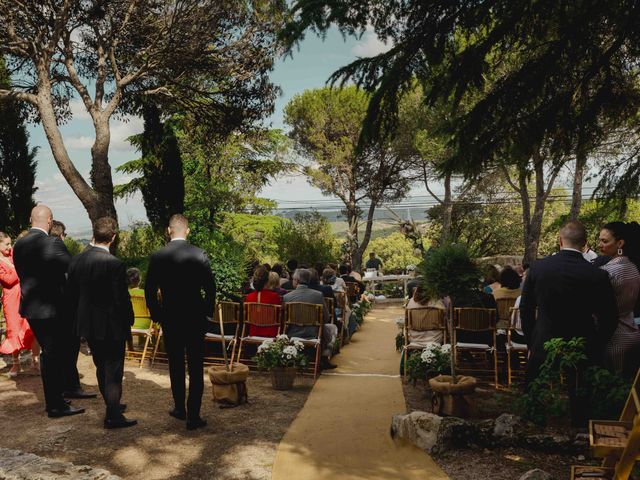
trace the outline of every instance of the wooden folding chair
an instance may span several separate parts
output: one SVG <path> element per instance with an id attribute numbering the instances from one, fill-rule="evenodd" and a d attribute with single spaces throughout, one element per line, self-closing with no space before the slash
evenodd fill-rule
<path id="1" fill-rule="evenodd" d="M 325 305 L 328 311 L 329 315 L 329 323 L 334 324 L 335 324 L 336 320 L 335 309 L 335 303 L 334 298 L 326 297 L 324 299 Z"/>
<path id="2" fill-rule="evenodd" d="M 515 342 L 512 339 L 512 331 L 521 331 L 519 308 L 512 307 L 510 310 L 510 323 L 507 332 L 507 338 L 505 346 L 507 357 L 508 386 L 511 387 L 513 371 L 512 362 L 512 352 L 515 354 L 519 364 L 522 363 L 526 365 L 526 361 L 528 349 L 528 345 Z"/>
<path id="3" fill-rule="evenodd" d="M 292 340 L 297 340 L 303 343 L 305 346 L 315 348 L 315 361 L 313 363 L 314 381 L 318 377 L 322 346 L 323 314 L 323 305 L 300 302 L 291 302 L 285 304 L 285 323 L 284 332 L 288 334 L 289 327 L 294 326 L 309 327 L 313 327 L 317 328 L 317 336 L 313 338 L 308 339 L 297 337 L 291 337 Z"/>
<path id="4" fill-rule="evenodd" d="M 240 304 L 236 302 L 222 301 L 216 305 L 216 314 L 215 318 L 208 320 L 219 329 L 221 318 L 224 331 L 219 333 L 206 333 L 204 339 L 206 343 L 219 343 L 223 349 L 226 346 L 233 346 L 230 358 L 234 360 L 241 320 L 240 309 Z M 205 357 L 205 362 L 211 363 L 215 360 L 224 360 L 223 358 L 209 357 Z M 230 335 L 228 331 L 234 331 Z"/>
<path id="5" fill-rule="evenodd" d="M 140 364 L 140 368 L 142 368 L 148 349 L 150 343 L 154 333 L 154 327 L 150 313 L 147 307 L 144 295 L 134 295 L 136 294 L 130 296 L 134 314 L 134 324 L 131 328 L 131 337 L 144 337 L 144 346 L 141 355 Z M 130 356 L 136 355 L 139 353 L 134 351 L 133 342 L 131 342 L 126 353 Z"/>
<path id="6" fill-rule="evenodd" d="M 250 303 L 244 303 L 243 309 L 244 313 L 243 317 L 242 332 L 240 336 L 239 349 L 238 348 L 237 362 L 241 362 L 243 347 L 245 343 L 258 345 L 269 338 L 274 337 L 252 336 L 248 334 L 250 325 L 258 327 L 277 327 L 277 333 L 280 334 L 282 327 L 282 307 L 278 305 L 248 302 Z"/>
<path id="7" fill-rule="evenodd" d="M 481 352 L 484 354 L 490 352 L 493 358 L 493 367 L 495 387 L 498 388 L 498 364 L 496 334 L 496 310 L 483 308 L 454 308 L 454 324 L 452 344 L 453 353 L 458 362 L 458 351 Z M 476 343 L 458 342 L 457 337 L 459 331 L 478 332 L 490 332 L 492 337 L 492 345 L 481 343 Z"/>
<path id="8" fill-rule="evenodd" d="M 405 321 L 403 331 L 404 342 L 403 349 L 403 380 L 406 381 L 407 377 L 407 363 L 410 350 L 422 350 L 427 346 L 412 341 L 410 337 L 410 331 L 417 331 L 421 332 L 432 331 L 441 331 L 443 335 L 443 342 L 445 341 L 447 328 L 446 319 L 446 310 L 434 307 L 421 307 L 423 308 L 405 309 Z"/>
<path id="9" fill-rule="evenodd" d="M 514 307 L 516 299 L 514 298 L 501 298 L 496 300 L 498 315 L 496 326 L 499 329 L 506 329 L 510 327 L 511 321 L 511 309 Z"/>

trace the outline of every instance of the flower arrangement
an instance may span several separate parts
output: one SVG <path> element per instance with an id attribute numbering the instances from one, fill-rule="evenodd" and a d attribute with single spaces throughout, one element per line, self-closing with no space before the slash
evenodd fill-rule
<path id="1" fill-rule="evenodd" d="M 429 342 L 422 352 L 416 352 L 411 355 L 407 362 L 407 373 L 411 381 L 415 382 L 420 379 L 424 380 L 431 374 L 435 375 L 440 374 L 446 374 L 450 372 L 451 350 L 451 344 L 445 344 L 441 345 L 434 342 Z"/>
<path id="2" fill-rule="evenodd" d="M 297 340 L 292 340 L 285 334 L 280 334 L 276 338 L 265 340 L 258 348 L 256 356 L 253 359 L 256 363 L 259 369 L 271 371 L 276 368 L 296 367 L 301 368 L 307 366 L 307 358 L 304 352 L 304 347 L 303 343 Z"/>
<path id="3" fill-rule="evenodd" d="M 354 303 L 352 306 L 351 314 L 355 319 L 358 325 L 360 325 L 364 322 L 364 318 L 368 312 L 372 309 L 372 303 L 364 298 L 363 298 L 358 302 Z"/>

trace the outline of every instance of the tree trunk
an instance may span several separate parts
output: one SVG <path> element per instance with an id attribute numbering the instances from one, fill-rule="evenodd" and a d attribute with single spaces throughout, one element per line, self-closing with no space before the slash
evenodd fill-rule
<path id="1" fill-rule="evenodd" d="M 575 172 L 573 182 L 572 202 L 569 217 L 570 220 L 578 220 L 580 214 L 582 199 L 582 191 L 584 172 L 587 161 L 587 157 L 586 150 L 582 136 L 579 137 L 576 153 Z"/>
<path id="2" fill-rule="evenodd" d="M 451 190 L 451 173 L 446 173 L 444 180 L 444 198 L 442 203 L 443 211 L 441 241 L 441 245 L 449 242 L 451 235 L 452 213 L 453 206 Z"/>
<path id="3" fill-rule="evenodd" d="M 358 223 L 359 217 L 355 199 L 352 197 L 346 205 L 346 213 L 348 226 L 347 235 L 348 249 L 349 261 L 355 270 L 354 262 L 357 257 L 358 243 Z"/>
<path id="4" fill-rule="evenodd" d="M 93 188 L 99 198 L 94 208 L 89 214 L 92 223 L 100 217 L 109 216 L 117 220 L 117 213 L 115 207 L 113 193 L 113 184 L 111 168 L 108 157 L 110 141 L 110 127 L 108 118 L 100 118 L 98 121 L 94 122 L 96 137 L 91 150 L 92 160 L 92 167 L 90 176 Z"/>
<path id="5" fill-rule="evenodd" d="M 360 271 L 362 267 L 362 262 L 363 256 L 370 241 L 372 231 L 373 219 L 376 207 L 376 204 L 373 200 L 371 204 L 370 204 L 367 216 L 367 221 L 364 234 L 362 241 L 356 250 L 353 259 L 353 267 L 355 271 Z"/>
<path id="6" fill-rule="evenodd" d="M 531 208 L 528 189 L 526 165 L 520 167 L 518 179 L 519 194 L 521 198 L 522 208 L 523 237 L 525 248 L 523 263 L 530 263 L 537 257 L 537 244 L 532 242 L 531 227 Z"/>

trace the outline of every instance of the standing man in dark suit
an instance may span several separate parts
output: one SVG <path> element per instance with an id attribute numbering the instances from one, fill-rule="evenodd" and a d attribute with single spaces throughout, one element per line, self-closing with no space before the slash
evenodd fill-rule
<path id="1" fill-rule="evenodd" d="M 77 336 L 86 338 L 91 349 L 99 387 L 106 405 L 105 428 L 121 428 L 135 425 L 138 421 L 127 419 L 123 414 L 125 406 L 120 403 L 122 392 L 122 381 L 124 365 L 125 343 L 134 321 L 134 315 L 128 290 L 125 264 L 110 253 L 109 248 L 116 238 L 117 232 L 117 223 L 113 218 L 103 217 L 94 222 L 93 228 L 94 244 L 72 259 L 69 269 L 67 287 L 70 312 L 74 321 Z"/>
<path id="2" fill-rule="evenodd" d="M 562 338 L 567 340 L 576 337 L 586 338 L 587 354 L 591 363 L 600 363 L 605 344 L 614 332 L 617 324 L 617 310 L 613 290 L 606 272 L 597 268 L 584 259 L 582 251 L 587 239 L 585 228 L 580 222 L 570 221 L 561 228 L 559 236 L 560 252 L 537 261 L 531 266 L 523 287 L 520 305 L 520 310 L 523 332 L 530 352 L 526 372 L 526 384 L 530 383 L 537 377 L 541 366 L 545 359 L 544 343 L 553 338 Z M 581 423 L 583 419 L 574 419 L 574 423 Z M 572 405 L 572 413 L 576 414 Z"/>
<path id="3" fill-rule="evenodd" d="M 98 396 L 94 393 L 85 392 L 80 383 L 80 379 L 77 364 L 81 340 L 74 332 L 75 329 L 71 317 L 71 313 L 65 310 L 59 316 L 61 325 L 69 332 L 68 343 L 63 352 L 65 356 L 66 368 L 63 374 L 63 394 L 65 398 L 76 398 L 80 399 L 93 398 Z M 61 222 L 54 219 L 52 225 L 49 235 L 58 238 L 64 243 L 66 236 L 66 226 Z"/>
<path id="4" fill-rule="evenodd" d="M 170 218 L 168 230 L 171 242 L 151 256 L 145 286 L 145 298 L 153 320 L 161 324 L 169 361 L 171 385 L 175 408 L 168 413 L 173 417 L 187 421 L 186 427 L 190 430 L 206 426 L 206 421 L 199 416 L 204 385 L 203 376 L 204 340 L 207 324 L 207 317 L 213 317 L 215 302 L 215 282 L 207 255 L 203 250 L 192 245 L 186 241 L 189 231 L 187 218 L 177 213 Z M 185 409 L 185 369 L 184 360 L 186 350 L 189 376 L 189 394 Z"/>
<path id="5" fill-rule="evenodd" d="M 42 349 L 41 356 L 41 371 L 47 414 L 52 418 L 84 413 L 84 409 L 70 406 L 63 398 L 63 377 L 66 365 L 65 349 L 67 348 L 69 333 L 60 317 L 63 312 L 63 293 L 66 273 L 71 257 L 60 238 L 48 236 L 53 221 L 51 209 L 41 204 L 33 208 L 30 219 L 32 227 L 24 237 L 17 241 L 14 247 L 14 259 L 16 270 L 21 282 L 21 291 L 20 314 L 27 319 Z"/>

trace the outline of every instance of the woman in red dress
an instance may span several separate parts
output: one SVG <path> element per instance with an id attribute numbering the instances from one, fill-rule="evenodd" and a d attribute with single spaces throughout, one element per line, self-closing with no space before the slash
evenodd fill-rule
<path id="1" fill-rule="evenodd" d="M 257 303 L 282 305 L 282 297 L 272 290 L 266 289 L 269 278 L 269 271 L 264 266 L 260 265 L 255 269 L 253 277 L 253 285 L 254 291 L 245 296 L 245 303 Z M 278 330 L 278 326 L 268 327 L 262 327 L 249 325 L 249 336 L 272 337 L 276 337 Z"/>
<path id="2" fill-rule="evenodd" d="M 11 378 L 16 377 L 20 371 L 19 352 L 24 349 L 32 349 L 34 369 L 38 369 L 38 357 L 40 349 L 27 321 L 19 313 L 19 307 L 21 295 L 19 281 L 13 262 L 11 243 L 11 238 L 5 233 L 0 231 L 0 286 L 2 286 L 2 303 L 7 331 L 7 336 L 0 346 L 0 354 L 11 354 L 13 358 L 13 366 L 7 375 Z"/>

